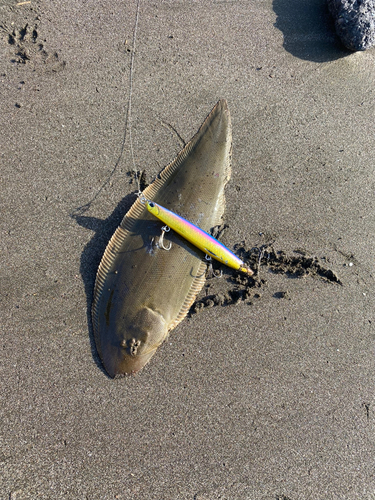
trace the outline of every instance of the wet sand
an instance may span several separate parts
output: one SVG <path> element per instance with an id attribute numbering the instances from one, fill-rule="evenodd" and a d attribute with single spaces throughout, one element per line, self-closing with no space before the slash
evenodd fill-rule
<path id="1" fill-rule="evenodd" d="M 260 248 L 259 285 L 245 294 L 229 270 L 221 280 L 211 279 L 198 300 L 207 305 L 206 296 L 234 298 L 214 302 L 182 322 L 139 375 L 116 381 L 106 377 L 93 344 L 89 315 L 96 270 L 109 238 L 133 201 L 136 186 L 129 174 L 133 168 L 127 116 L 130 83 L 129 74 L 137 1 L 56 4 L 32 1 L 19 6 L 12 0 L 0 3 L 1 163 L 1 279 L 0 499 L 99 499 L 232 500 L 375 499 L 374 460 L 374 289 L 374 156 L 375 50 L 351 54 L 343 49 L 335 35 L 323 1 L 303 2 L 282 0 L 251 2 L 140 2 L 134 65 L 132 101 L 132 135 L 135 166 L 151 180 L 194 134 L 219 97 L 227 99 L 233 125 L 233 170 L 226 194 L 225 232 L 221 241 L 256 260 Z"/>

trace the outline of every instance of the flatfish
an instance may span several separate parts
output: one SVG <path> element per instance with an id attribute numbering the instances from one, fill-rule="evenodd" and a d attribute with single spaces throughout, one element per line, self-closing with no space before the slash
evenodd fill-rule
<path id="1" fill-rule="evenodd" d="M 112 378 L 134 373 L 144 367 L 171 331 L 186 315 L 204 283 L 207 264 L 204 260 L 204 253 L 175 232 L 164 233 L 164 245 L 158 245 L 163 223 L 150 214 L 142 199 L 151 200 L 178 214 L 207 232 L 213 227 L 221 223 L 225 207 L 224 189 L 230 177 L 232 140 L 230 114 L 225 100 L 219 100 L 196 134 L 177 156 L 143 192 L 143 196 L 137 199 L 123 219 L 107 246 L 97 272 L 92 309 L 93 328 L 97 350 L 107 372 Z"/>

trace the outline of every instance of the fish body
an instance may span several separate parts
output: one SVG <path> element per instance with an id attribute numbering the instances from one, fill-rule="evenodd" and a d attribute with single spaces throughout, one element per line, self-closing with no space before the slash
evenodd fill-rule
<path id="1" fill-rule="evenodd" d="M 169 333 L 186 315 L 205 281 L 206 264 L 202 260 L 202 252 L 174 231 L 168 238 L 173 243 L 169 252 L 152 243 L 160 234 L 160 223 L 138 198 L 127 213 L 108 244 L 98 269 L 94 291 L 92 310 L 93 331 L 98 352 L 106 370 L 112 378 L 138 372 L 150 359 Z M 222 100 L 217 103 L 196 134 L 178 155 L 143 192 L 145 197 L 180 214 L 206 231 L 221 223 L 225 207 L 224 190 L 231 174 L 231 121 L 226 101 Z"/>
<path id="2" fill-rule="evenodd" d="M 209 256 L 230 267 L 249 275 L 253 275 L 253 271 L 237 256 L 221 243 L 199 227 L 176 214 L 152 201 L 146 200 L 146 206 L 148 211 L 195 246 L 204 252 Z"/>

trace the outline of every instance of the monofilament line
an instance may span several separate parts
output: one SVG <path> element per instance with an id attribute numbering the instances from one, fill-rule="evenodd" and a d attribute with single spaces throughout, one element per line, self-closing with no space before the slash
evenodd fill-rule
<path id="1" fill-rule="evenodd" d="M 132 137 L 132 97 L 133 87 L 134 65 L 136 42 L 138 24 L 140 7 L 141 0 L 137 0 L 136 11 L 136 15 L 133 34 L 133 40 L 131 52 L 129 82 L 129 90 L 128 105 L 125 120 L 124 134 L 123 137 L 119 155 L 112 170 L 109 174 L 107 178 L 99 189 L 89 202 L 82 206 L 78 207 L 72 211 L 71 216 L 76 217 L 83 214 L 90 208 L 92 203 L 96 200 L 110 180 L 117 168 L 121 160 L 124 150 L 127 134 L 127 130 L 129 130 L 129 137 L 131 157 L 135 174 L 137 173 L 135 165 Z M 136 174 L 138 185 L 138 191 L 140 191 L 140 180 Z"/>
<path id="2" fill-rule="evenodd" d="M 139 16 L 140 4 L 140 0 L 137 0 L 137 5 L 135 25 L 133 35 L 133 45 L 131 54 L 130 75 L 129 95 L 128 108 L 128 120 L 129 140 L 130 150 L 134 173 L 136 177 L 138 185 L 138 192 L 140 192 L 140 181 L 137 171 L 134 158 L 134 154 L 132 136 L 132 99 L 133 83 L 134 65 L 134 61 L 136 48 L 136 44 L 137 32 Z"/>

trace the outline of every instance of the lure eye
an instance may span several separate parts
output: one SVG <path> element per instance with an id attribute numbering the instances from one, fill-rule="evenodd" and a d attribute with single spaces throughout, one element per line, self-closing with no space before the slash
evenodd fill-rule
<path id="1" fill-rule="evenodd" d="M 149 206 L 152 208 L 156 207 L 154 206 L 156 205 L 152 202 L 149 202 Z"/>

